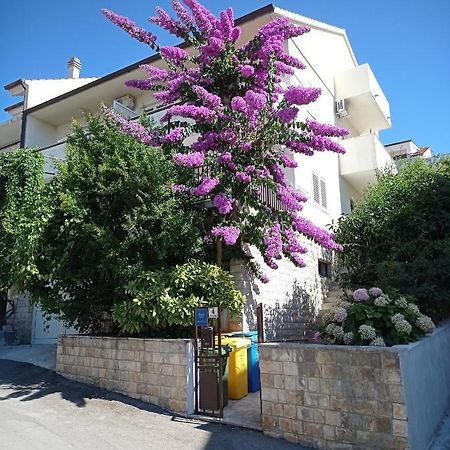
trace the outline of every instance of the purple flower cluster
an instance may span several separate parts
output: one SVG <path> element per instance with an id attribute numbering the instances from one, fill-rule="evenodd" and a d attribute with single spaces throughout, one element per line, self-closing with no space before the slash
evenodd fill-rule
<path id="1" fill-rule="evenodd" d="M 191 189 L 191 193 L 196 196 L 204 196 L 208 194 L 218 186 L 220 182 L 219 179 L 215 178 L 205 177 L 196 188 Z"/>
<path id="2" fill-rule="evenodd" d="M 187 118 L 190 118 L 199 122 L 212 122 L 216 117 L 216 113 L 212 110 L 203 106 L 199 106 L 184 104 L 186 105 L 176 105 L 171 107 L 161 119 L 161 123 L 162 122 L 168 121 L 171 117 L 176 116 Z"/>
<path id="3" fill-rule="evenodd" d="M 220 214 L 227 214 L 232 211 L 235 200 L 228 196 L 224 193 L 220 193 L 215 196 L 213 200 L 213 204 L 218 210 Z"/>
<path id="4" fill-rule="evenodd" d="M 149 21 L 161 27 L 166 30 L 170 33 L 178 37 L 185 38 L 189 31 L 189 27 L 181 21 L 177 21 L 171 18 L 169 14 L 163 9 L 157 5 L 156 10 L 158 15 L 154 17 L 150 17 Z"/>
<path id="5" fill-rule="evenodd" d="M 317 243 L 326 249 L 342 251 L 342 247 L 335 242 L 333 234 L 316 226 L 312 222 L 307 219 L 302 217 L 296 216 L 294 219 L 294 225 L 296 230 L 300 233 L 310 238 Z"/>
<path id="6" fill-rule="evenodd" d="M 277 221 L 272 227 L 267 230 L 264 236 L 264 242 L 265 246 L 264 259 L 266 263 L 269 267 L 273 269 L 277 269 L 278 267 L 274 260 L 276 259 L 278 260 L 282 258 L 283 246 L 281 232 L 281 226 Z"/>
<path id="7" fill-rule="evenodd" d="M 135 121 L 128 121 L 121 115 L 112 109 L 104 107 L 103 112 L 104 118 L 108 121 L 114 124 L 119 128 L 121 132 L 147 145 L 152 146 L 160 146 L 160 141 L 159 136 L 149 130 L 137 122 Z"/>
<path id="8" fill-rule="evenodd" d="M 146 30 L 139 27 L 132 21 L 125 17 L 119 15 L 107 9 L 101 9 L 102 13 L 113 23 L 118 26 L 129 34 L 130 36 L 139 41 L 146 44 L 155 49 L 157 48 L 156 43 L 156 37 L 151 33 Z"/>
<path id="9" fill-rule="evenodd" d="M 355 290 L 352 295 L 353 299 L 357 302 L 365 301 L 369 299 L 369 295 L 366 289 L 362 288 Z"/>
<path id="10" fill-rule="evenodd" d="M 277 112 L 277 116 L 281 121 L 285 123 L 289 123 L 293 121 L 296 117 L 298 112 L 298 108 L 292 107 L 288 107 L 282 109 Z"/>
<path id="11" fill-rule="evenodd" d="M 247 184 L 249 184 L 250 183 L 252 179 L 250 175 L 244 172 L 236 172 L 236 179 L 241 182 Z"/>
<path id="12" fill-rule="evenodd" d="M 300 193 L 294 189 L 288 186 L 278 185 L 277 188 L 277 193 L 278 197 L 284 206 L 286 206 L 289 210 L 294 211 L 299 211 L 303 209 L 303 203 L 307 201 L 307 198 Z"/>
<path id="13" fill-rule="evenodd" d="M 307 119 L 299 128 L 296 123 L 299 106 L 309 104 L 319 97 L 321 89 L 299 86 L 283 87 L 282 77 L 305 67 L 301 61 L 286 53 L 285 41 L 308 32 L 308 28 L 294 25 L 286 18 L 280 18 L 264 25 L 248 43 L 236 49 L 236 42 L 240 35 L 240 28 L 235 26 L 233 11 L 229 8 L 216 17 L 196 0 L 183 0 L 186 9 L 179 0 L 172 0 L 175 18 L 159 7 L 151 21 L 192 45 L 195 51 L 191 55 L 181 47 L 160 47 L 160 55 L 167 64 L 166 69 L 143 65 L 147 78 L 140 80 L 130 80 L 127 85 L 151 92 L 167 109 L 159 124 L 151 132 L 135 122 L 129 123 L 120 117 L 113 120 L 125 132 L 150 145 L 162 146 L 164 151 L 175 150 L 174 160 L 176 164 L 193 169 L 191 181 L 173 185 L 172 190 L 200 197 L 211 196 L 213 205 L 223 217 L 214 216 L 220 225 L 212 227 L 211 235 L 222 238 L 227 245 L 234 245 L 242 232 L 248 242 L 262 251 L 266 262 L 272 268 L 278 267 L 275 261 L 284 256 L 300 268 L 306 264 L 301 257 L 307 249 L 298 242 L 302 235 L 329 249 L 341 250 L 333 235 L 299 216 L 306 198 L 286 183 L 284 168 L 297 168 L 297 161 L 283 153 L 284 144 L 295 153 L 311 155 L 316 151 L 344 152 L 336 139 L 347 135 L 346 130 Z M 153 35 L 139 28 L 128 19 L 108 13 L 111 20 L 140 41 L 148 43 L 158 50 Z M 261 187 L 275 193 L 282 204 L 281 211 L 268 204 Z M 188 154 L 184 145 L 185 137 L 198 135 Z M 245 207 L 236 214 L 230 214 L 237 204 L 252 204 L 251 213 Z M 198 183 L 194 169 L 202 166 L 203 179 Z M 227 67 L 227 82 L 224 88 L 222 73 L 217 67 Z M 254 270 L 261 281 L 268 281 L 259 268 Z M 262 241 L 253 224 L 266 231 Z"/>
<path id="14" fill-rule="evenodd" d="M 189 53 L 183 49 L 179 47 L 166 46 L 164 47 L 160 47 L 160 53 L 163 58 L 177 66 L 182 66 L 189 57 Z"/>
<path id="15" fill-rule="evenodd" d="M 219 108 L 223 105 L 222 104 L 220 97 L 207 91 L 206 89 L 200 86 L 195 86 L 191 89 L 197 94 L 198 98 L 202 101 L 203 105 L 209 108 L 214 109 Z"/>
<path id="16" fill-rule="evenodd" d="M 250 65 L 246 64 L 244 65 L 239 65 L 238 67 L 242 75 L 247 78 L 253 75 L 255 71 L 254 67 Z"/>
<path id="17" fill-rule="evenodd" d="M 224 240 L 224 242 L 228 245 L 234 245 L 237 241 L 240 235 L 240 230 L 238 227 L 232 226 L 222 226 L 220 227 L 213 227 L 211 231 L 211 234 L 216 237 L 221 236 Z"/>
<path id="18" fill-rule="evenodd" d="M 321 88 L 315 88 L 299 86 L 291 86 L 284 92 L 284 98 L 289 105 L 305 105 L 313 102 L 317 100 L 321 93 Z"/>
<path id="19" fill-rule="evenodd" d="M 177 127 L 172 130 L 165 136 L 161 139 L 165 142 L 170 143 L 174 143 L 179 142 L 183 140 L 185 136 L 185 129 L 181 127 Z"/>
<path id="20" fill-rule="evenodd" d="M 286 155 L 282 153 L 279 157 L 281 162 L 282 163 L 284 167 L 292 168 L 296 168 L 298 165 L 298 163 L 294 160 L 290 158 Z"/>
<path id="21" fill-rule="evenodd" d="M 192 152 L 194 153 L 181 154 L 183 153 L 178 153 L 174 155 L 174 162 L 179 165 L 192 168 L 195 167 L 201 167 L 204 163 L 204 157 L 203 153 L 197 152 Z"/>
<path id="22" fill-rule="evenodd" d="M 308 127 L 308 129 L 316 135 L 322 136 L 337 137 L 342 137 L 347 136 L 349 133 L 348 129 L 336 127 L 332 125 L 327 124 L 323 124 L 316 121 L 310 119 L 306 119 L 306 123 Z"/>
<path id="23" fill-rule="evenodd" d="M 179 19 L 179 22 L 185 26 L 186 28 L 190 30 L 194 25 L 193 19 L 192 17 L 178 0 L 172 0 L 172 6 L 175 12 Z"/>

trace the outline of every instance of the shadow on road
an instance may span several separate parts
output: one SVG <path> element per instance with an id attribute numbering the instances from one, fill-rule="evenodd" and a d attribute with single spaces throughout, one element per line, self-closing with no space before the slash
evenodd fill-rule
<path id="1" fill-rule="evenodd" d="M 78 407 L 86 407 L 86 399 L 98 399 L 119 401 L 128 405 L 147 411 L 167 414 L 163 410 L 153 405 L 137 400 L 93 386 L 68 380 L 53 371 L 27 363 L 7 360 L 0 360 L 0 402 L 11 399 L 18 399 L 25 402 L 41 398 L 52 394 L 59 393 L 62 398 L 72 403 Z M 3 395 L 5 391 L 9 393 Z"/>

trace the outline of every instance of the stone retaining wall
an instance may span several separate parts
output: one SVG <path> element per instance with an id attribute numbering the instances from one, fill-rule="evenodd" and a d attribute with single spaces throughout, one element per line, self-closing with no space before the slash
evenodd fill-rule
<path id="1" fill-rule="evenodd" d="M 192 413 L 194 408 L 193 379 L 193 346 L 192 341 L 185 339 L 144 339 L 78 336 L 65 336 L 59 338 L 57 354 L 57 372 L 66 377 L 78 381 L 91 384 L 143 400 L 180 413 Z"/>
<path id="2" fill-rule="evenodd" d="M 263 408 L 263 430 L 266 434 L 321 449 L 396 449 L 426 450 L 449 404 L 450 396 L 450 324 L 434 331 L 433 335 L 413 344 L 388 348 L 330 346 L 293 343 L 271 343 L 260 345 L 260 361 Z"/>

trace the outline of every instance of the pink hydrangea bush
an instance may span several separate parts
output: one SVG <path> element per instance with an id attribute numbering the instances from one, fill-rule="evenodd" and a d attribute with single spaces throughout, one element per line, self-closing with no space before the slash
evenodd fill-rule
<path id="1" fill-rule="evenodd" d="M 312 156 L 316 151 L 345 152 L 338 139 L 348 134 L 347 130 L 311 120 L 298 121 L 297 116 L 300 110 L 320 96 L 320 88 L 297 86 L 282 87 L 281 82 L 305 67 L 304 63 L 285 52 L 285 41 L 309 32 L 309 28 L 292 24 L 287 18 L 280 18 L 264 25 L 249 42 L 238 42 L 242 30 L 234 22 L 233 10 L 229 7 L 216 17 L 196 0 L 173 1 L 174 18 L 160 7 L 150 21 L 184 40 L 192 50 L 185 46 L 159 46 L 156 38 L 129 20 L 108 10 L 103 11 L 106 17 L 133 37 L 159 52 L 167 67 L 163 69 L 143 64 L 144 79 L 127 81 L 128 86 L 151 92 L 167 108 L 159 126 L 148 129 L 135 123 L 131 125 L 112 111 L 107 111 L 107 117 L 118 125 L 122 131 L 171 155 L 180 169 L 180 180 L 173 189 L 176 194 L 211 199 L 214 219 L 211 224 L 211 235 L 230 246 L 252 244 L 261 252 L 267 265 L 275 269 L 280 258 L 285 257 L 300 268 L 305 265 L 302 255 L 308 250 L 299 243 L 305 237 L 328 249 L 341 250 L 332 233 L 319 228 L 300 215 L 307 198 L 288 184 L 283 169 L 296 167 L 295 154 Z M 271 192 L 280 205 L 266 202 L 261 194 L 263 190 Z M 253 264 L 256 273 L 264 282 L 269 279 Z M 185 141 L 186 136 L 197 136 L 195 142 L 188 145 Z M 251 260 L 253 256 L 248 249 L 246 253 Z M 288 156 L 286 150 L 295 157 Z"/>
<path id="2" fill-rule="evenodd" d="M 374 287 L 370 289 L 357 289 L 350 295 L 345 296 L 343 300 L 324 316 L 319 330 L 314 337 L 314 341 L 328 344 L 389 346 L 412 342 L 432 332 L 435 326 L 430 318 L 422 314 L 417 306 L 411 300 L 397 294 L 390 296 L 383 293 L 381 289 Z"/>

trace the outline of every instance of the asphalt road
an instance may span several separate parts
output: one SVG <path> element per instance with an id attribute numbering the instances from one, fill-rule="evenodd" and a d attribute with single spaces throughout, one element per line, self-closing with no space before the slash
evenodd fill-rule
<path id="1" fill-rule="evenodd" d="M 0 450 L 64 450 L 68 449 L 99 450 L 113 449 L 128 450 L 158 449 L 209 450 L 303 450 L 300 446 L 264 436 L 262 433 L 229 426 L 186 419 L 167 414 L 163 411 L 151 405 L 97 388 L 67 380 L 52 371 L 26 363 L 6 360 L 0 360 Z"/>

